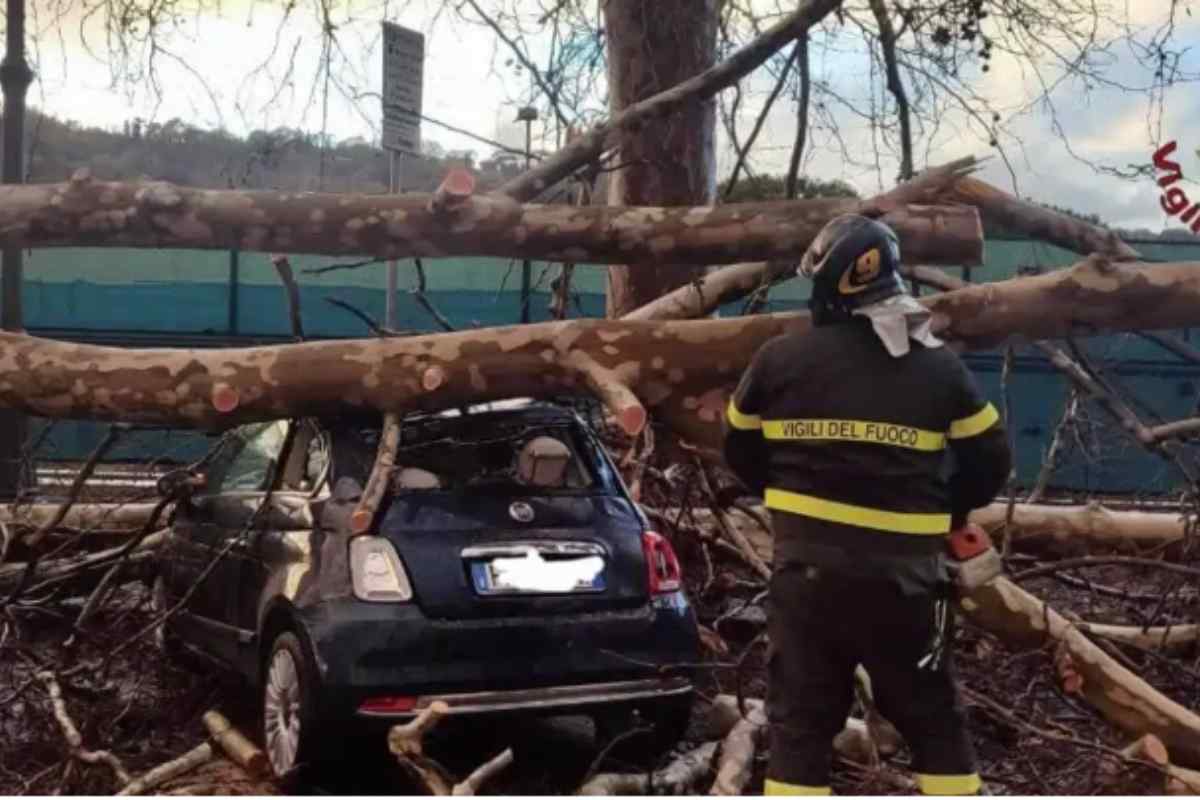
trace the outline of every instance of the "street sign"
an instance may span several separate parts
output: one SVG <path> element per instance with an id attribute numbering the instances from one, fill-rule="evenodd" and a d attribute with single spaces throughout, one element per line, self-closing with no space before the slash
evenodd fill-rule
<path id="1" fill-rule="evenodd" d="M 424 37 L 422 33 L 384 21 L 383 26 L 383 69 L 382 96 L 383 128 L 382 143 L 384 148 L 415 155 L 420 155 L 420 116 L 422 112 Z"/>

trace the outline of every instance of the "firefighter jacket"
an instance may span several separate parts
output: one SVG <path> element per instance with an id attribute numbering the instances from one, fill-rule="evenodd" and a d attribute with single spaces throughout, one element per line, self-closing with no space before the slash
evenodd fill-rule
<path id="1" fill-rule="evenodd" d="M 916 343 L 906 356 L 890 357 L 867 321 L 858 319 L 773 338 L 758 351 L 736 390 L 726 414 L 724 451 L 727 463 L 752 492 L 763 496 L 775 524 L 776 562 L 798 560 L 858 573 L 902 575 L 902 583 L 922 588 L 944 577 L 944 535 L 965 523 L 969 511 L 989 503 L 1007 480 L 1011 462 L 1007 439 L 995 408 L 982 396 L 969 370 L 949 347 L 927 348 Z"/>

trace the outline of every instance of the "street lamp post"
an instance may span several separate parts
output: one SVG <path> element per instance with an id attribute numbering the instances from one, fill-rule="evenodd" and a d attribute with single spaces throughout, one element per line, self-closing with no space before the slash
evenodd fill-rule
<path id="1" fill-rule="evenodd" d="M 516 121 L 525 123 L 525 169 L 530 170 L 532 157 L 532 142 L 531 133 L 532 123 L 538 119 L 537 109 L 527 106 L 519 109 Z M 530 320 L 531 266 L 531 260 L 525 259 L 522 265 L 521 310 L 521 322 L 527 324 Z"/>
<path id="2" fill-rule="evenodd" d="M 24 182 L 24 131 L 27 90 L 34 76 L 25 56 L 25 0 L 7 0 L 6 52 L 0 67 L 0 87 L 4 101 L 2 166 L 0 177 L 5 184 Z M 22 452 L 25 436 L 25 417 L 16 411 L 2 411 L 0 415 L 0 498 L 10 499 L 16 496 L 22 485 Z M 0 254 L 0 327 L 9 331 L 23 331 L 22 295 L 23 275 L 23 253 L 19 247 L 6 247 Z"/>

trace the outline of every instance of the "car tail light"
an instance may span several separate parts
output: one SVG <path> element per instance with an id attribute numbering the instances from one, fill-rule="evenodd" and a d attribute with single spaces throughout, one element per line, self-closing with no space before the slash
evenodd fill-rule
<path id="1" fill-rule="evenodd" d="M 375 602 L 403 602 L 411 600 L 413 595 L 409 578 L 392 544 L 385 537 L 369 536 L 355 536 L 350 542 L 350 568 L 354 595 L 360 600 Z"/>
<path id="2" fill-rule="evenodd" d="M 359 706 L 359 711 L 363 713 L 388 714 L 407 713 L 413 711 L 417 703 L 417 698 L 408 696 L 382 696 L 365 699 Z"/>
<path id="3" fill-rule="evenodd" d="M 677 591 L 682 587 L 682 575 L 679 562 L 669 541 L 658 533 L 651 531 L 645 531 L 642 536 L 643 548 L 647 564 L 649 589 L 651 594 L 662 594 Z"/>

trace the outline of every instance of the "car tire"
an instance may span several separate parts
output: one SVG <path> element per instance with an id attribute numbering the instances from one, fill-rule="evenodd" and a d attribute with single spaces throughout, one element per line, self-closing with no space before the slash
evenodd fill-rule
<path id="1" fill-rule="evenodd" d="M 690 724 L 693 699 L 690 695 L 665 699 L 654 703 L 634 706 L 617 706 L 594 715 L 596 730 L 596 743 L 598 747 L 606 747 L 622 734 L 637 726 L 650 728 L 646 732 L 628 737 L 612 748 L 611 754 L 622 759 L 643 763 L 646 759 L 656 761 L 669 752 L 685 737 Z M 636 711 L 641 721 L 635 721 L 632 714 Z"/>
<path id="2" fill-rule="evenodd" d="M 293 778 L 313 762 L 315 744 L 318 738 L 318 728 L 315 711 L 317 676 L 310 657 L 298 637 L 290 631 L 283 631 L 275 637 L 264 659 L 261 686 L 261 706 L 263 745 L 274 774 L 281 779 Z"/>

